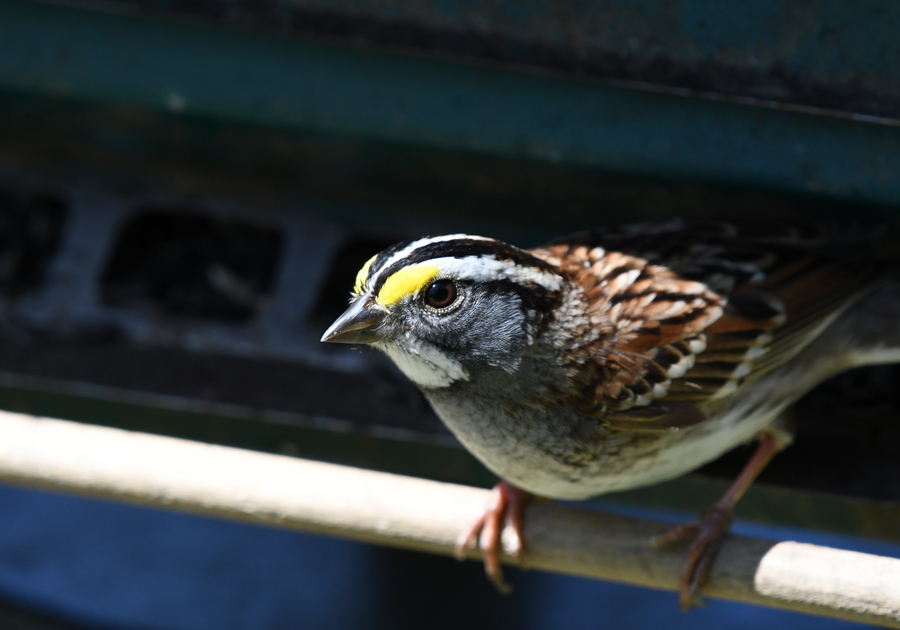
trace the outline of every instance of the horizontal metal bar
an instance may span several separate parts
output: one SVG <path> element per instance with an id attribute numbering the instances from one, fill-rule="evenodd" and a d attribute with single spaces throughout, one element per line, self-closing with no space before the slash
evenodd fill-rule
<path id="1" fill-rule="evenodd" d="M 483 490 L 167 438 L 4 412 L 0 414 L 0 480 L 290 529 L 316 532 L 393 546 L 449 554 L 459 533 L 481 509 L 489 494 Z M 724 543 L 707 590 L 710 596 L 900 628 L 900 560 L 812 545 L 731 536 Z M 663 523 L 585 511 L 548 503 L 531 505 L 526 512 L 524 566 L 671 590 L 676 587 L 684 554 L 657 550 L 649 547 L 648 538 L 666 527 Z"/>
<path id="2" fill-rule="evenodd" d="M 840 119 L 612 87 L 587 80 L 539 74 L 216 27 L 205 24 L 110 13 L 12 0 L 0 1 L 0 89 L 87 100 L 104 104 L 259 125 L 540 161 L 637 175 L 756 187 L 884 203 L 900 203 L 900 128 Z"/>
<path id="3" fill-rule="evenodd" d="M 256 407 L 134 391 L 96 385 L 4 373 L 0 371 L 0 409 L 71 420 L 105 426 L 293 456 L 442 481 L 486 487 L 496 484 L 496 477 L 450 437 L 377 424 L 301 413 L 267 410 Z M 880 501 L 756 482 L 737 506 L 736 517 L 747 521 L 900 542 L 900 502 Z M 698 513 L 723 496 L 732 479 L 692 474 L 671 481 L 631 491 L 604 495 L 593 501 L 597 506 L 643 506 L 685 513 Z"/>

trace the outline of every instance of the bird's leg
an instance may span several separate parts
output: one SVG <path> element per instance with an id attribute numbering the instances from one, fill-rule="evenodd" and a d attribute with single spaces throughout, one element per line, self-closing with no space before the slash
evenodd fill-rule
<path id="1" fill-rule="evenodd" d="M 502 480 L 493 489 L 483 514 L 458 538 L 455 555 L 458 560 L 464 559 L 466 550 L 473 547 L 477 544 L 483 555 L 486 574 L 501 593 L 511 593 L 511 588 L 504 580 L 499 558 L 501 549 L 518 558 L 523 550 L 522 522 L 523 510 L 531 495 Z M 507 537 L 501 540 L 505 529 Z"/>
<path id="2" fill-rule="evenodd" d="M 685 612 L 698 603 L 700 590 L 708 577 L 722 540 L 730 527 L 732 519 L 732 511 L 736 503 L 781 447 L 778 439 L 771 432 L 766 432 L 761 435 L 758 447 L 735 481 L 723 497 L 700 515 L 698 519 L 677 526 L 652 539 L 651 544 L 656 547 L 668 544 L 690 536 L 694 537 L 689 548 L 688 559 L 681 575 L 679 601 L 681 609 Z"/>

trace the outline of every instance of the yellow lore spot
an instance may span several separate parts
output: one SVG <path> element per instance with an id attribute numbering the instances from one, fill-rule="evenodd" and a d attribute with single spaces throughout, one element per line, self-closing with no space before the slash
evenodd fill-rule
<path id="1" fill-rule="evenodd" d="M 356 276 L 353 292 L 354 296 L 357 296 L 361 294 L 368 278 L 368 273 L 371 266 L 377 257 L 377 254 L 372 257 L 365 263 Z"/>
<path id="2" fill-rule="evenodd" d="M 407 295 L 418 292 L 439 273 L 439 268 L 433 265 L 419 264 L 403 268 L 390 276 L 383 285 L 376 299 L 378 303 L 387 306 L 394 304 L 399 301 Z"/>

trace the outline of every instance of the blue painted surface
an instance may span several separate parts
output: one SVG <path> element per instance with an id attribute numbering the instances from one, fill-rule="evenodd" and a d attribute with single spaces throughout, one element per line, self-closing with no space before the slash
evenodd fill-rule
<path id="1" fill-rule="evenodd" d="M 33 606 L 63 618 L 110 629 L 261 630 L 288 628 L 497 628 L 542 629 L 651 628 L 736 628 L 785 627 L 814 630 L 847 630 L 866 627 L 857 624 L 717 601 L 686 615 L 678 613 L 675 594 L 536 572 L 510 572 L 516 590 L 511 597 L 501 597 L 488 585 L 477 564 L 337 540 L 0 486 L 0 596 Z M 739 524 L 737 530 L 754 535 L 795 539 L 899 557 L 900 546 L 850 538 Z M 659 517 L 659 513 L 639 509 L 641 515 Z"/>
<path id="2" fill-rule="evenodd" d="M 900 202 L 900 127 L 883 125 L 610 87 L 589 81 L 348 47 L 176 21 L 167 21 L 7 0 L 0 3 L 0 88 L 67 96 L 151 110 L 185 112 L 214 119 L 514 157 L 533 159 L 637 175 L 744 186 L 895 204 Z"/>

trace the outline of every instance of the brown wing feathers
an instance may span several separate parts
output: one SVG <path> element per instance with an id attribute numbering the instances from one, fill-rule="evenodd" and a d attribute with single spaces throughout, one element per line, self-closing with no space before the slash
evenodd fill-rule
<path id="1" fill-rule="evenodd" d="M 588 344 L 574 344 L 570 361 L 584 365 L 586 357 L 575 354 L 591 353 L 598 368 L 582 385 L 586 405 L 608 418 L 613 426 L 668 428 L 678 421 L 659 422 L 679 400 L 699 403 L 731 394 L 742 381 L 776 367 L 800 350 L 877 279 L 873 268 L 831 262 L 809 253 L 808 246 L 822 242 L 822 231 L 807 225 L 751 227 L 720 223 L 686 224 L 674 223 L 585 233 L 532 252 L 557 265 L 581 288 L 592 324 L 604 332 Z"/>
<path id="2" fill-rule="evenodd" d="M 557 245 L 535 252 L 546 259 L 557 263 L 583 292 L 582 298 L 594 328 L 602 331 L 599 337 L 589 342 L 575 344 L 565 360 L 581 367 L 575 371 L 586 381 L 580 386 L 589 390 L 585 402 L 601 413 L 645 406 L 667 395 L 673 380 L 681 377 L 693 366 L 695 355 L 707 346 L 703 330 L 721 316 L 724 300 L 701 283 L 681 278 L 663 266 L 650 264 L 647 260 L 616 252 L 607 252 L 599 247 L 577 245 Z M 595 373 L 586 373 L 585 365 L 595 365 Z"/>

